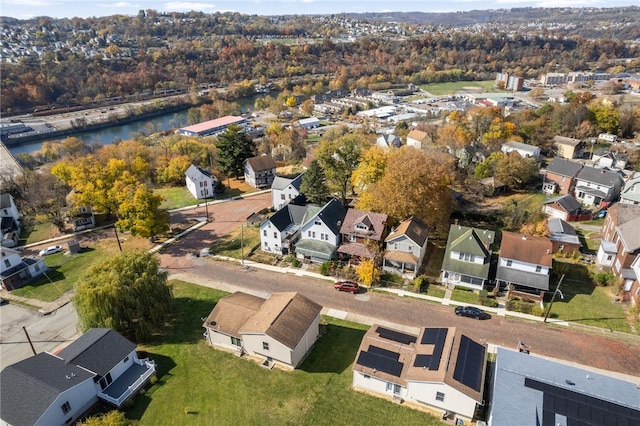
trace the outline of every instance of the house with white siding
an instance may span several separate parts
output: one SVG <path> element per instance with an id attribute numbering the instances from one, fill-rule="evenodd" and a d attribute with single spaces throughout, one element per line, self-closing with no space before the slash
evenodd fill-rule
<path id="1" fill-rule="evenodd" d="M 272 206 L 275 211 L 280 210 L 284 205 L 300 195 L 300 188 L 304 174 L 303 173 L 293 178 L 288 178 L 276 175 L 271 185 Z"/>
<path id="2" fill-rule="evenodd" d="M 148 381 L 155 372 L 155 363 L 146 359 L 139 359 L 134 344 L 115 331 L 103 328 L 92 328 L 55 355 L 43 352 L 7 367 L 0 374 L 0 403 L 2 407 L 0 414 L 1 424 L 24 425 L 61 426 L 75 423 L 100 400 L 107 402 L 119 408 L 127 400 L 134 396 Z"/>
<path id="3" fill-rule="evenodd" d="M 524 295 L 529 298 L 541 301 L 544 296 L 544 292 L 549 290 L 549 284 L 552 265 L 553 251 L 553 246 L 550 240 L 544 237 L 534 237 L 523 234 L 503 231 L 500 249 L 496 279 L 499 285 L 507 287 L 511 295 Z"/>
<path id="4" fill-rule="evenodd" d="M 577 175 L 576 179 L 575 196 L 578 201 L 587 206 L 606 207 L 617 199 L 624 184 L 623 178 L 621 174 L 604 168 L 599 169 L 594 167 L 584 166 Z"/>
<path id="5" fill-rule="evenodd" d="M 32 279 L 44 273 L 47 269 L 45 261 L 42 257 L 30 256 L 23 257 L 20 251 L 2 246 L 0 260 L 0 287 L 5 290 L 10 291 L 21 287 Z"/>
<path id="6" fill-rule="evenodd" d="M 185 173 L 187 189 L 197 199 L 206 199 L 214 196 L 214 192 L 216 187 L 219 183 L 218 179 L 210 172 L 192 164 Z"/>
<path id="7" fill-rule="evenodd" d="M 491 262 L 491 248 L 495 238 L 495 232 L 484 229 L 480 229 L 453 224 L 450 228 L 442 266 L 442 272 L 441 281 L 448 286 L 459 286 L 482 291 L 489 278 L 489 273 Z"/>
<path id="8" fill-rule="evenodd" d="M 477 407 L 483 403 L 487 350 L 485 345 L 458 331 L 455 327 L 443 328 L 421 328 L 417 333 L 400 331 L 373 324 L 363 338 L 353 365 L 353 387 L 400 403 L 405 402 L 442 412 L 442 418 L 473 420 Z"/>
<path id="9" fill-rule="evenodd" d="M 276 365 L 287 368 L 295 368 L 302 362 L 313 346 L 320 334 L 319 329 L 321 306 L 296 292 L 273 293 L 266 299 L 241 292 L 236 292 L 219 300 L 203 324 L 206 331 L 205 336 L 208 343 L 217 348 L 233 352 L 239 356 L 246 355 L 260 361 L 262 366 L 270 368 Z"/>
<path id="10" fill-rule="evenodd" d="M 300 230 L 307 207 L 303 196 L 298 196 L 279 210 L 260 225 L 261 250 L 270 253 L 282 255 L 286 255 L 294 252 L 295 245 L 300 237 Z"/>
<path id="11" fill-rule="evenodd" d="M 323 206 L 311 205 L 307 206 L 301 227 L 300 238 L 296 245 L 295 250 L 297 258 L 305 261 L 318 262 L 322 263 L 336 258 L 336 251 L 340 243 L 340 229 L 346 214 L 346 209 L 338 199 L 334 198 Z"/>

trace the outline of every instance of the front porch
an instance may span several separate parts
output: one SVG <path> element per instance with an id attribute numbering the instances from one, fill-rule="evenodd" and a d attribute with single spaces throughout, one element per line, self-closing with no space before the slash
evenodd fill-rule
<path id="1" fill-rule="evenodd" d="M 155 362 L 148 359 L 139 360 L 135 359 L 133 364 L 121 375 L 106 388 L 102 392 L 98 392 L 98 397 L 114 405 L 119 408 L 128 399 L 134 395 L 141 388 L 146 384 L 149 379 L 155 372 Z"/>

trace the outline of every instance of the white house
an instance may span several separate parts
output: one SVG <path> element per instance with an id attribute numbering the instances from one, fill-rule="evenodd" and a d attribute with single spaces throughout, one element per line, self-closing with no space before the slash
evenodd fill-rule
<path id="1" fill-rule="evenodd" d="M 518 153 L 521 157 L 526 158 L 531 157 L 538 158 L 541 152 L 539 147 L 519 142 L 513 141 L 502 144 L 501 151 L 506 154 L 514 151 Z"/>
<path id="2" fill-rule="evenodd" d="M 219 184 L 218 179 L 210 172 L 192 164 L 185 173 L 186 177 L 186 182 L 187 188 L 196 199 L 205 199 L 214 196 L 215 187 Z"/>
<path id="3" fill-rule="evenodd" d="M 271 185 L 272 205 L 274 210 L 280 210 L 284 205 L 300 195 L 300 186 L 302 182 L 303 174 L 300 174 L 292 179 L 280 176 L 275 176 Z"/>
<path id="4" fill-rule="evenodd" d="M 602 205 L 606 206 L 616 199 L 619 195 L 624 183 L 622 175 L 616 172 L 605 169 L 600 169 L 587 166 L 584 166 L 577 175 L 576 179 L 575 196 L 578 201 L 587 206 L 600 206 Z"/>
<path id="5" fill-rule="evenodd" d="M 2 247 L 1 251 L 0 266 L 0 287 L 9 291 L 21 287 L 27 282 L 33 278 L 43 274 L 47 268 L 43 258 L 34 256 L 22 257 L 21 252 L 7 247 Z"/>
<path id="6" fill-rule="evenodd" d="M 297 258 L 315 262 L 323 262 L 331 260 L 335 258 L 337 248 L 340 243 L 340 228 L 345 217 L 346 213 L 346 209 L 338 199 L 334 198 L 321 207 L 316 205 L 307 205 L 301 228 L 300 240 L 297 242 L 295 250 Z"/>
<path id="7" fill-rule="evenodd" d="M 427 247 L 429 230 L 419 219 L 412 217 L 400 223 L 395 229 L 393 229 L 385 240 L 386 246 L 383 262 L 383 270 L 389 272 L 400 274 L 408 278 L 415 278 L 422 264 Z"/>
<path id="8" fill-rule="evenodd" d="M 300 119 L 298 122 L 299 127 L 306 130 L 316 128 L 320 126 L 320 122 L 318 118 L 316 117 L 308 117 L 310 118 Z"/>
<path id="9" fill-rule="evenodd" d="M 300 228 L 303 221 L 306 210 L 306 206 L 303 200 L 298 201 L 302 196 L 286 204 L 279 210 L 260 225 L 261 250 L 267 252 L 281 255 L 285 255 L 293 252 L 295 244 L 300 236 Z"/>
<path id="10" fill-rule="evenodd" d="M 483 400 L 487 350 L 486 346 L 457 331 L 455 327 L 443 328 L 423 328 L 416 334 L 403 332 L 379 326 L 374 324 L 366 333 L 359 348 L 353 367 L 353 384 L 354 388 L 374 393 L 399 402 L 405 401 L 434 410 L 442 410 L 443 417 L 452 418 L 456 417 L 472 420 L 477 407 Z"/>
<path id="11" fill-rule="evenodd" d="M 92 328 L 56 355 L 44 352 L 5 368 L 0 374 L 0 394 L 2 409 L 0 416 L 3 424 L 56 426 L 74 423 L 100 399 L 119 407 L 128 399 L 135 395 L 155 372 L 155 364 L 151 361 L 139 359 L 135 350 L 135 345 L 113 330 Z"/>
<path id="12" fill-rule="evenodd" d="M 635 173 L 631 178 L 626 181 L 623 189 L 620 194 L 620 203 L 625 204 L 640 205 L 640 174 Z"/>
<path id="13" fill-rule="evenodd" d="M 549 290 L 549 282 L 552 265 L 553 251 L 552 243 L 548 238 L 527 236 L 527 235 L 503 231 L 496 277 L 498 283 L 509 287 L 509 292 L 516 292 L 525 293 L 532 299 L 542 299 L 545 291 Z"/>
<path id="14" fill-rule="evenodd" d="M 236 292 L 221 299 L 215 306 L 203 324 L 206 331 L 206 339 L 212 346 L 232 351 L 239 355 L 247 354 L 260 360 L 265 367 L 271 367 L 275 364 L 289 368 L 296 368 L 309 352 L 319 336 L 319 326 L 321 306 L 298 293 L 292 292 L 274 293 L 267 299 L 240 292 Z"/>
<path id="15" fill-rule="evenodd" d="M 2 193 L 0 196 L 0 237 L 9 232 L 15 231 L 19 234 L 21 230 L 20 220 L 20 215 L 12 195 L 8 193 Z"/>
<path id="16" fill-rule="evenodd" d="M 276 165 L 273 159 L 270 155 L 264 155 L 248 158 L 243 162 L 245 182 L 249 185 L 257 189 L 260 189 L 270 187 L 276 175 Z"/>

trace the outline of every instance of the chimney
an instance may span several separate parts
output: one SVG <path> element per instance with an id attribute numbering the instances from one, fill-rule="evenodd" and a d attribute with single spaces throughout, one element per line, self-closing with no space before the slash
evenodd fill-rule
<path id="1" fill-rule="evenodd" d="M 457 225 L 459 224 L 459 220 L 457 219 L 458 218 L 454 219 L 454 224 Z"/>

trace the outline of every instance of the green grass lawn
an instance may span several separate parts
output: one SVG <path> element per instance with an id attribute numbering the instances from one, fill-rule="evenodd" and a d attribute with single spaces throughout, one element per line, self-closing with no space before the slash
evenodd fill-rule
<path id="1" fill-rule="evenodd" d="M 172 323 L 165 332 L 149 344 L 140 348 L 158 363 L 159 379 L 145 394 L 136 397 L 134 406 L 126 411 L 128 419 L 139 419 L 142 425 L 331 425 L 408 424 L 438 425 L 441 421 L 427 414 L 352 390 L 352 375 L 351 366 L 367 326 L 326 318 L 326 334 L 321 337 L 304 363 L 296 371 L 266 370 L 253 361 L 210 347 L 204 340 L 201 317 L 206 316 L 224 293 L 214 290 L 178 281 L 172 281 L 175 298 L 175 311 Z"/>
<path id="2" fill-rule="evenodd" d="M 599 327 L 603 329 L 628 333 L 632 331 L 626 317 L 623 307 L 619 302 L 615 302 L 615 289 L 611 287 L 599 287 L 594 284 L 589 276 L 588 268 L 584 265 L 558 261 L 554 264 L 554 268 L 559 264 L 564 263 L 565 277 L 560 288 L 563 298 L 558 294 L 553 304 L 550 317 L 591 326 Z M 552 293 L 555 289 L 556 281 L 545 297 L 546 307 L 551 300 Z"/>
<path id="3" fill-rule="evenodd" d="M 48 302 L 56 299 L 72 289 L 76 283 L 82 277 L 88 266 L 100 260 L 104 255 L 103 251 L 94 249 L 90 249 L 84 252 L 73 255 L 61 253 L 48 256 L 45 259 L 46 264 L 49 269 L 45 274 L 33 280 L 23 287 L 12 291 L 12 294 L 23 297 L 36 299 Z"/>
<path id="4" fill-rule="evenodd" d="M 452 293 L 451 299 L 460 302 L 470 304 L 479 304 L 479 296 L 474 292 L 468 289 L 460 287 L 456 287 Z"/>
<path id="5" fill-rule="evenodd" d="M 244 229 L 238 228 L 231 233 L 216 240 L 209 250 L 211 254 L 241 259 L 243 252 L 245 258 L 251 250 L 260 246 L 261 240 L 260 242 L 259 227 L 244 226 Z"/>
<path id="6" fill-rule="evenodd" d="M 194 198 L 185 185 L 180 187 L 170 187 L 156 188 L 154 192 L 164 197 L 164 200 L 160 206 L 163 209 L 172 209 L 184 207 L 198 204 L 200 201 Z"/>
<path id="7" fill-rule="evenodd" d="M 455 94 L 458 90 L 462 90 L 467 87 L 474 87 L 486 92 L 501 92 L 494 87 L 495 81 L 493 80 L 488 80 L 486 81 L 465 81 L 429 84 L 418 86 L 422 89 L 434 95 L 442 95 Z"/>
<path id="8" fill-rule="evenodd" d="M 94 231 L 96 238 L 95 242 L 87 242 L 82 244 L 83 250 L 79 253 L 72 255 L 63 252 L 47 256 L 45 262 L 48 268 L 47 273 L 31 281 L 24 286 L 11 292 L 18 296 L 36 299 L 47 302 L 54 300 L 73 289 L 76 283 L 81 280 L 89 267 L 95 263 L 102 261 L 106 257 L 120 253 L 112 228 L 104 230 Z M 152 247 L 146 238 L 132 237 L 129 233 L 119 234 L 122 251 L 128 251 L 137 249 L 146 250 Z M 67 247 L 66 243 L 59 243 L 66 251 Z"/>
<path id="9" fill-rule="evenodd" d="M 52 238 L 53 237 L 59 235 L 59 233 L 55 227 L 55 226 L 48 222 L 39 223 L 29 227 L 23 230 L 20 236 L 20 245 L 24 245 L 34 243 Z"/>
<path id="10" fill-rule="evenodd" d="M 426 293 L 423 289 L 423 292 L 425 294 L 433 297 L 444 298 L 446 291 L 444 287 L 440 285 L 434 284 L 429 284 L 426 289 Z"/>

